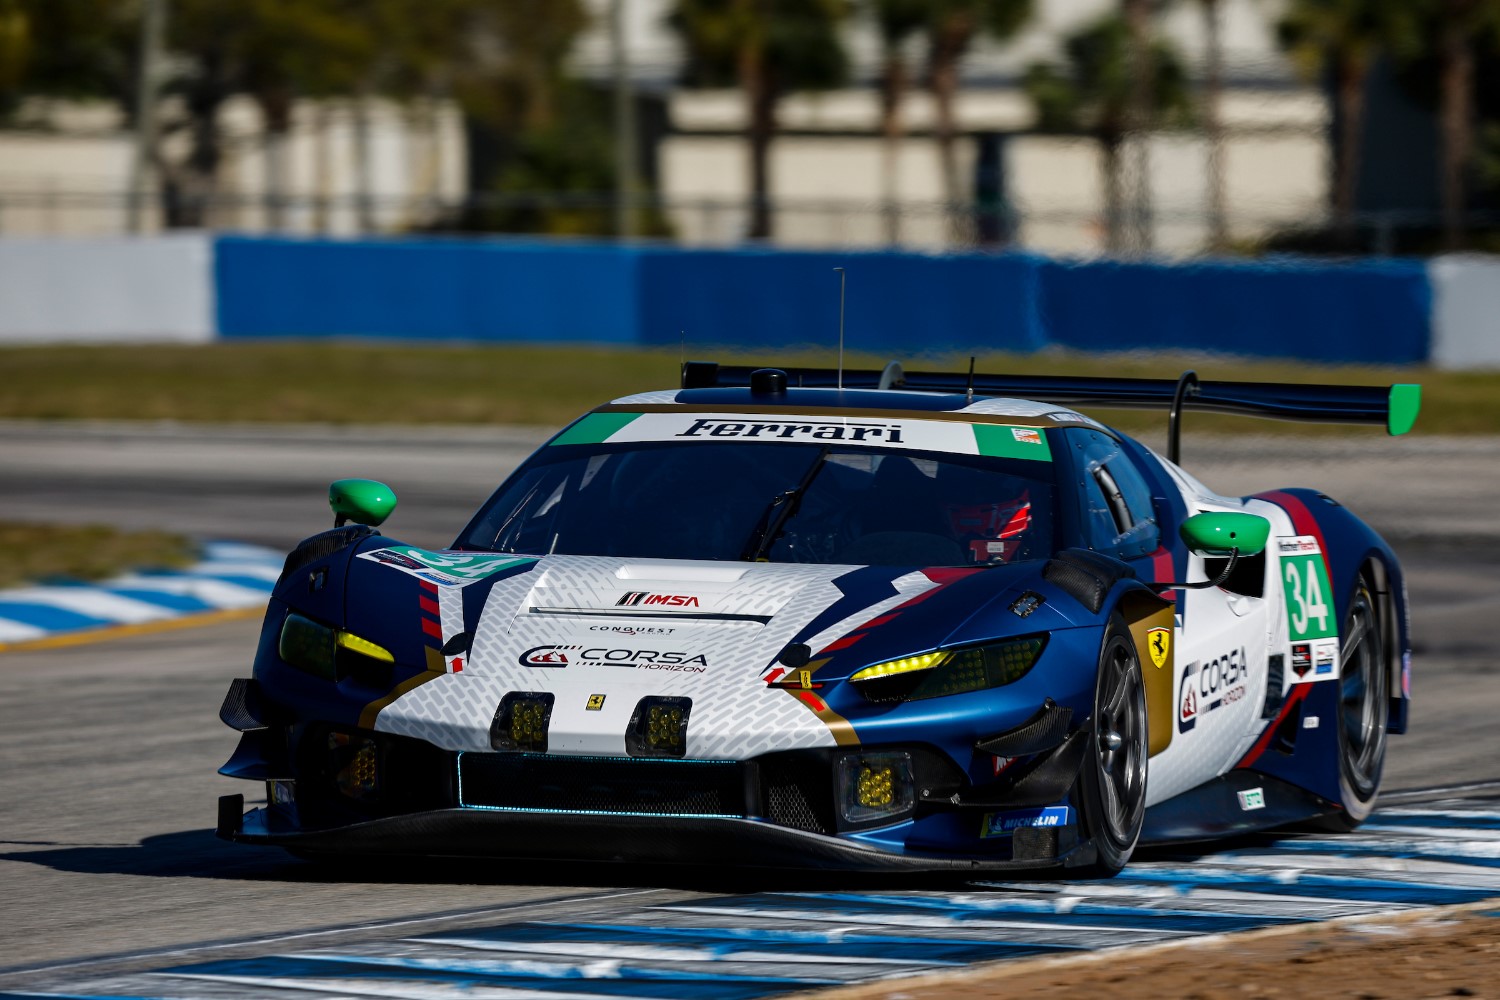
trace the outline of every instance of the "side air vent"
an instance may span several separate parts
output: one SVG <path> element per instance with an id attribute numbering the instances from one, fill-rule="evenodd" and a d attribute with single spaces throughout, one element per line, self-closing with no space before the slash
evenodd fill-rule
<path id="1" fill-rule="evenodd" d="M 1134 569 L 1122 561 L 1085 549 L 1064 549 L 1048 562 L 1043 572 L 1044 578 L 1075 598 L 1093 613 L 1098 614 L 1109 592 L 1118 580 L 1136 577 Z"/>

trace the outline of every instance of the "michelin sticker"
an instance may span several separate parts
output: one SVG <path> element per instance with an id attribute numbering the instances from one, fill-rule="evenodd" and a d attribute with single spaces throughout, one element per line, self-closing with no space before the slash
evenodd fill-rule
<path id="1" fill-rule="evenodd" d="M 1017 829 L 1034 827 L 1047 828 L 1057 828 L 1068 825 L 1070 821 L 1070 809 L 1066 806 L 1056 806 L 1037 809 L 985 814 L 981 828 L 981 838 L 1012 835 Z"/>
<path id="2" fill-rule="evenodd" d="M 413 576 L 444 586 L 463 586 L 483 579 L 502 571 L 536 562 L 536 558 L 519 558 L 505 555 L 459 552 L 435 552 L 411 546 L 394 546 L 361 553 L 357 557 L 392 567 Z"/>

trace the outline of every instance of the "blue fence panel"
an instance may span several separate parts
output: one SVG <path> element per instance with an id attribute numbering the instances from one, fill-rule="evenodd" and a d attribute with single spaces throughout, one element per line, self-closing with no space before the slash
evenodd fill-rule
<path id="1" fill-rule="evenodd" d="M 651 250 L 641 256 L 642 343 L 654 345 L 727 346 L 750 350 L 812 345 L 828 348 L 838 344 L 839 277 L 832 269 L 844 266 L 848 281 L 845 328 L 847 349 L 901 356 L 969 349 L 1031 351 L 1046 345 L 1036 308 L 1038 259 L 1021 255 L 959 255 L 943 257 L 875 252 L 831 252 Z"/>
<path id="2" fill-rule="evenodd" d="M 222 337 L 294 337 L 328 335 L 497 341 L 637 343 L 636 256 L 608 246 L 540 244 L 533 242 L 441 240 L 340 241 L 226 238 L 217 242 L 218 328 Z"/>
<path id="3" fill-rule="evenodd" d="M 1430 339 L 1431 290 L 1424 264 L 1414 261 L 1386 261 L 1355 264 L 1258 264 L 1222 263 L 1182 265 L 1047 262 L 1041 269 L 1042 319 L 1052 343 L 1081 350 L 1155 349 L 1218 352 L 1339 363 L 1415 363 L 1427 359 Z"/>

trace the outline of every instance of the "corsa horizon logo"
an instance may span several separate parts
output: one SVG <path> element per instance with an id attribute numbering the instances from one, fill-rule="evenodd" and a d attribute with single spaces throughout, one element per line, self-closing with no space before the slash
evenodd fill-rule
<path id="1" fill-rule="evenodd" d="M 569 662 L 568 652 L 582 649 L 582 645 L 545 645 L 530 649 L 521 654 L 517 661 L 523 666 L 534 667 L 566 667 Z"/>
<path id="2" fill-rule="evenodd" d="M 701 607 L 698 597 L 691 595 L 654 594 L 647 592 L 627 592 L 616 602 L 616 606 L 634 607 L 639 606 L 696 607 Z"/>

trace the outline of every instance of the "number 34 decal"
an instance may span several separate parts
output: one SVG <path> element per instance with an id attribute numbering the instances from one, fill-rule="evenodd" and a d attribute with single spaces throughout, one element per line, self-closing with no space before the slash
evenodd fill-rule
<path id="1" fill-rule="evenodd" d="M 1297 640 L 1329 637 L 1336 635 L 1336 624 L 1327 597 L 1331 590 L 1323 558 L 1315 543 L 1309 553 L 1307 544 L 1312 539 L 1295 539 L 1292 543 L 1300 543 L 1298 554 L 1287 554 L 1290 543 L 1282 542 L 1281 571 L 1287 605 L 1290 639 Z"/>

